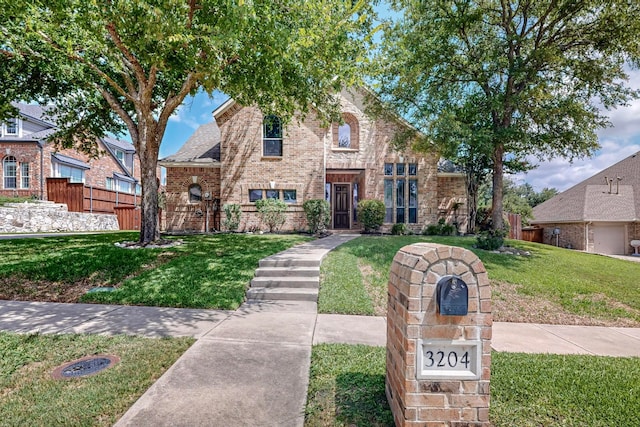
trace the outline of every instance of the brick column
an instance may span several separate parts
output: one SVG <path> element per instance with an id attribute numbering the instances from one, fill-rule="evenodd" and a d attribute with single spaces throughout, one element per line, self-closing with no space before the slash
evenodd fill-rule
<path id="1" fill-rule="evenodd" d="M 435 244 L 421 243 L 404 247 L 397 252 L 392 265 L 388 288 L 386 392 L 397 426 L 488 426 L 492 326 L 491 303 L 491 291 L 487 274 L 483 265 L 475 254 L 463 248 Z M 468 315 L 452 316 L 439 314 L 436 298 L 437 283 L 445 276 L 456 276 L 467 284 L 468 292 Z M 455 370 L 473 366 L 469 362 L 476 357 L 479 362 L 473 375 Z M 434 372 L 418 365 L 419 361 L 430 369 L 443 365 L 442 372 Z M 478 352 L 464 350 L 458 354 L 452 354 L 451 349 L 472 348 Z M 436 351 L 432 343 L 442 343 L 444 351 Z M 424 356 L 418 357 L 420 351 Z"/>

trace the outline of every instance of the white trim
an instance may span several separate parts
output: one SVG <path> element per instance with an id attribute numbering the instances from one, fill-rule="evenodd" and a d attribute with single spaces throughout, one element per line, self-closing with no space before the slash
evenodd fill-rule
<path id="1" fill-rule="evenodd" d="M 7 128 L 8 128 L 8 124 L 6 121 L 2 123 L 2 125 L 0 128 L 0 136 L 7 137 L 14 137 L 18 138 L 22 137 L 22 120 L 19 116 L 15 118 L 10 118 L 7 120 L 14 120 L 16 124 L 16 133 L 8 133 Z"/>

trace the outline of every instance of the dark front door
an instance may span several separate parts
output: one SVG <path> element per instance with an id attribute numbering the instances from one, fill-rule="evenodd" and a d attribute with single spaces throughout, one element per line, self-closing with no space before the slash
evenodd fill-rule
<path id="1" fill-rule="evenodd" d="M 345 184 L 336 184 L 335 187 L 334 225 L 334 229 L 349 229 L 349 185 Z"/>

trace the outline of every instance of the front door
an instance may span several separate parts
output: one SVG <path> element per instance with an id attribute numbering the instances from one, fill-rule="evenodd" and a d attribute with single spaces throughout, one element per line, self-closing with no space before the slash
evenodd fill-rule
<path id="1" fill-rule="evenodd" d="M 346 229 L 350 228 L 349 215 L 349 184 L 336 184 L 334 187 L 335 192 L 334 197 L 335 202 L 334 211 L 334 229 Z"/>

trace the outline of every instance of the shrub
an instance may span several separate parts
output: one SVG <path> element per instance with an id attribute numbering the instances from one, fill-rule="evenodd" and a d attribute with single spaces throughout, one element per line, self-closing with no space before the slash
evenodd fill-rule
<path id="1" fill-rule="evenodd" d="M 268 226 L 270 232 L 272 232 L 280 227 L 285 223 L 286 219 L 285 213 L 287 206 L 284 201 L 277 199 L 262 199 L 255 201 L 256 208 L 261 217 L 262 221 Z"/>
<path id="2" fill-rule="evenodd" d="M 486 250 L 496 250 L 503 246 L 504 242 L 505 233 L 501 230 L 487 230 L 489 231 L 484 231 L 479 234 L 476 239 L 478 248 Z"/>
<path id="3" fill-rule="evenodd" d="M 383 202 L 379 200 L 360 200 L 358 204 L 358 216 L 364 227 L 364 232 L 376 231 L 383 224 L 385 215 L 385 207 Z"/>
<path id="4" fill-rule="evenodd" d="M 223 204 L 223 210 L 225 215 L 225 219 L 223 220 L 222 225 L 226 230 L 231 231 L 236 231 L 239 227 L 241 216 L 241 208 L 239 204 Z"/>
<path id="5" fill-rule="evenodd" d="M 408 234 L 408 230 L 406 224 L 402 223 L 397 223 L 392 226 L 391 233 L 393 235 L 404 235 Z"/>
<path id="6" fill-rule="evenodd" d="M 452 235 L 456 232 L 456 228 L 451 224 L 446 224 L 444 218 L 440 218 L 437 224 L 431 224 L 422 230 L 422 235 Z"/>
<path id="7" fill-rule="evenodd" d="M 309 227 L 311 233 L 315 234 L 320 233 L 324 233 L 328 228 L 330 221 L 330 204 L 326 200 L 318 199 L 311 199 L 313 200 L 308 200 L 303 203 L 303 207 Z"/>

